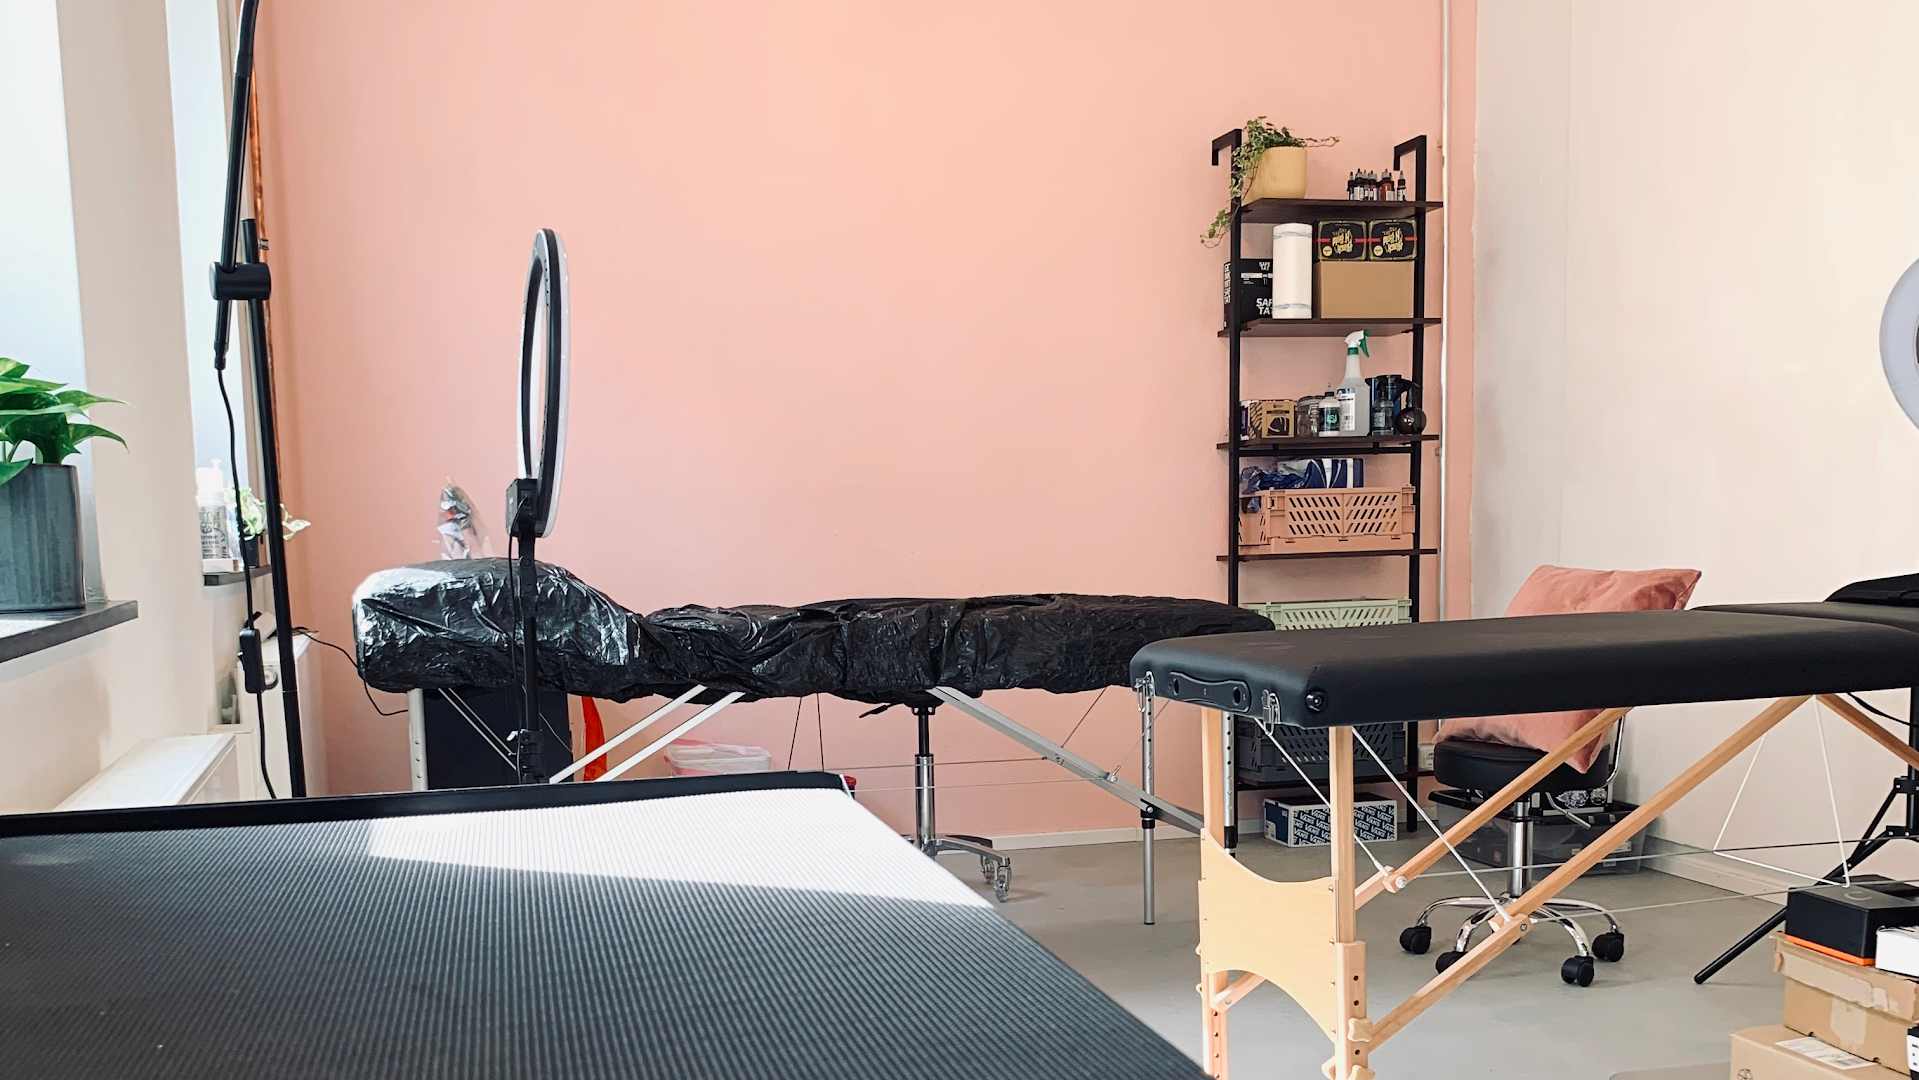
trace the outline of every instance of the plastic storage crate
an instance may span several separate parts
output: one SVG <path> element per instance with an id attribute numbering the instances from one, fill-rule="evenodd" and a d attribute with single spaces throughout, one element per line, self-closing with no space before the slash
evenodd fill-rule
<path id="1" fill-rule="evenodd" d="M 1235 717 L 1235 773 L 1241 785 L 1272 786 L 1297 783 L 1306 778 L 1323 785 L 1329 776 L 1329 750 L 1326 730 L 1275 725 L 1270 740 L 1257 722 L 1245 717 Z M 1357 741 L 1363 737 L 1391 769 L 1406 768 L 1407 725 L 1399 724 L 1354 725 L 1355 740 L 1353 770 L 1355 780 L 1382 779 L 1389 775 Z M 1277 741 L 1305 773 L 1303 777 L 1273 743 Z"/>
<path id="2" fill-rule="evenodd" d="M 1267 490 L 1240 497 L 1239 543 L 1242 554 L 1318 553 L 1412 547 L 1412 486 L 1394 487 L 1330 488 Z"/>
<path id="3" fill-rule="evenodd" d="M 1303 630 L 1410 622 L 1410 602 L 1408 598 L 1358 599 L 1299 601 L 1243 605 L 1272 621 L 1280 630 Z M 1301 778 L 1254 721 L 1241 717 L 1236 724 L 1235 751 L 1236 773 L 1241 784 L 1278 785 L 1301 782 Z M 1328 777 L 1328 745 L 1325 730 L 1275 727 L 1275 737 L 1316 783 Z M 1357 725 L 1355 732 L 1366 739 L 1390 767 L 1405 768 L 1407 729 L 1404 724 Z M 1355 778 L 1376 779 L 1389 775 L 1356 742 L 1354 756 Z"/>
<path id="4" fill-rule="evenodd" d="M 1280 630 L 1298 630 L 1395 624 L 1410 622 L 1410 600 L 1406 598 L 1388 599 L 1359 598 L 1342 600 L 1300 601 L 1243 605 L 1266 617 Z"/>

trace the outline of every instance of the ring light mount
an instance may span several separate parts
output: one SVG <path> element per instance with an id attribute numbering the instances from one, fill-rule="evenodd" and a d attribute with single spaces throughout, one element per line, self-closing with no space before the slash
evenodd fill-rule
<path id="1" fill-rule="evenodd" d="M 546 782 L 538 698 L 536 540 L 550 535 L 554 526 L 564 458 L 570 329 L 567 271 L 563 244 L 554 229 L 540 229 L 534 238 L 527 277 L 521 339 L 518 424 L 519 475 L 507 489 L 506 521 L 509 535 L 518 546 L 514 588 L 521 665 L 522 711 L 520 728 L 508 736 L 517 783 L 534 784 Z M 536 384 L 539 390 L 538 429 L 534 429 Z"/>

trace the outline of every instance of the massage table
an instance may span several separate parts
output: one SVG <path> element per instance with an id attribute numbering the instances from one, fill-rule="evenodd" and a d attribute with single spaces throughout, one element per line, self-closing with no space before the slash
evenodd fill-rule
<path id="1" fill-rule="evenodd" d="M 614 780 L 737 701 L 823 694 L 879 706 L 905 705 L 918 719 L 919 751 L 915 759 L 916 841 L 928 855 L 955 850 L 979 856 L 982 871 L 1002 901 L 1010 882 L 1011 862 L 982 838 L 938 834 L 928 720 L 939 705 L 950 705 L 1135 807 L 1142 817 L 1143 921 L 1155 921 L 1153 838 L 1159 820 L 1197 833 L 1201 817 L 1154 794 L 1151 711 L 1141 712 L 1141 780 L 1137 786 L 979 700 L 986 691 L 1025 688 L 1063 694 L 1130 685 L 1129 662 L 1141 647 L 1156 640 L 1271 628 L 1271 622 L 1253 612 L 1209 601 L 1156 597 L 1047 594 L 955 599 L 846 599 L 798 606 L 676 607 L 644 615 L 628 610 L 560 567 L 537 564 L 533 606 L 540 685 L 570 694 L 613 701 L 662 696 L 667 703 L 550 778 L 560 782 L 687 706 L 698 706 L 605 774 Z M 422 697 L 435 690 L 460 709 L 461 694 L 518 685 L 513 567 L 506 559 L 435 561 L 374 573 L 354 593 L 354 622 L 359 668 L 370 687 L 409 694 L 415 787 L 424 787 Z"/>
<path id="2" fill-rule="evenodd" d="M 603 1080 L 775 1077 L 867 1080 L 1062 1077 L 1090 1080 L 1198 1078 L 1190 1061 L 863 810 L 829 773 L 776 773 L 0 817 L 0 1039 L 8 1076 L 46 1080 L 301 1080 L 408 1078 Z"/>
<path id="3" fill-rule="evenodd" d="M 1368 1080 L 1372 1052 L 1529 931 L 1529 915 L 1814 696 L 1910 768 L 1919 768 L 1919 754 L 1836 694 L 1915 686 L 1919 677 L 1919 609 L 1883 603 L 1828 603 L 1504 618 L 1324 630 L 1233 634 L 1159 642 L 1140 650 L 1131 668 L 1144 708 L 1159 697 L 1201 705 L 1203 781 L 1199 948 L 1206 1068 L 1214 1078 L 1227 1076 L 1226 1013 L 1260 982 L 1273 982 L 1295 1000 L 1330 1039 L 1334 1051 L 1323 1072 L 1337 1080 Z M 1366 989 L 1366 945 L 1356 934 L 1356 910 L 1383 893 L 1399 891 L 1588 742 L 1601 738 L 1628 709 L 1643 705 L 1773 698 L 1758 713 L 1595 841 L 1509 904 L 1489 936 L 1383 1017 L 1371 1015 Z M 1360 879 L 1352 825 L 1355 725 L 1592 708 L 1604 711 L 1412 858 Z M 1272 882 L 1241 866 L 1227 851 L 1225 825 L 1232 813 L 1222 773 L 1234 715 L 1247 716 L 1270 731 L 1280 724 L 1328 731 L 1332 838 L 1328 876 L 1310 881 Z"/>

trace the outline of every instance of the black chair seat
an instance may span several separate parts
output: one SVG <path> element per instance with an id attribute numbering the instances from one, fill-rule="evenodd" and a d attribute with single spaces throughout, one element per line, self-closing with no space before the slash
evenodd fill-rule
<path id="1" fill-rule="evenodd" d="M 1447 786 L 1490 793 L 1499 791 L 1545 755 L 1537 749 L 1483 741 L 1453 738 L 1440 741 L 1434 745 L 1434 777 L 1439 783 Z M 1589 770 L 1580 772 L 1568 764 L 1561 765 L 1533 787 L 1530 791 L 1553 794 L 1599 787 L 1609 778 L 1611 747 L 1600 752 Z"/>

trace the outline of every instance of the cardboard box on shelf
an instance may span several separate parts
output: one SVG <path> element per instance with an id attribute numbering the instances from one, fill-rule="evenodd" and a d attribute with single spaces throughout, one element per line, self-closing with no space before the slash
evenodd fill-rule
<path id="1" fill-rule="evenodd" d="M 1413 314 L 1413 262 L 1338 262 L 1320 261 L 1315 264 L 1315 307 L 1318 318 L 1410 318 Z"/>
<path id="2" fill-rule="evenodd" d="M 1906 1071 L 1887 1069 L 1782 1026 L 1768 1026 L 1742 1030 L 1731 1034 L 1731 1076 L 1739 1080 L 1878 1080 L 1907 1077 Z"/>

